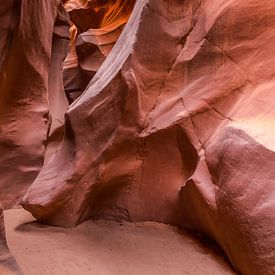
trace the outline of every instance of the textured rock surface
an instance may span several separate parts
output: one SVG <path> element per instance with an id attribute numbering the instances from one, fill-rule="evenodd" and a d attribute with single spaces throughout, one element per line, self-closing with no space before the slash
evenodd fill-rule
<path id="1" fill-rule="evenodd" d="M 0 6 L 1 33 L 0 44 L 1 59 L 0 64 L 0 150 L 1 154 L 0 163 L 0 198 L 4 208 L 12 207 L 26 191 L 29 185 L 33 182 L 43 163 L 46 139 L 49 131 L 48 144 L 61 138 L 60 132 L 64 123 L 64 113 L 67 108 L 67 104 L 62 83 L 61 65 L 67 51 L 67 45 L 69 41 L 68 32 L 69 24 L 67 15 L 59 0 L 42 1 L 33 1 L 23 0 L 21 1 L 4 1 Z M 49 150 L 53 151 L 53 146 L 49 146 Z"/>
<path id="2" fill-rule="evenodd" d="M 94 66 L 96 74 L 83 93 L 68 109 L 65 115 L 65 133 L 56 153 L 49 159 L 62 135 L 63 114 L 66 109 L 65 100 L 60 81 L 49 81 L 60 68 L 66 41 L 65 31 L 60 33 L 54 28 L 59 2 L 55 1 L 36 1 L 34 5 L 29 5 L 26 0 L 22 0 L 21 15 L 20 19 L 12 3 L 3 5 L 6 25 L 1 26 L 4 35 L 0 40 L 1 61 L 0 90 L 0 148 L 1 198 L 6 202 L 9 195 L 19 194 L 35 176 L 43 160 L 44 145 L 49 127 L 48 110 L 52 116 L 52 125 L 49 131 L 48 147 L 45 164 L 24 198 L 23 206 L 39 219 L 48 224 L 70 227 L 90 218 L 100 218 L 133 221 L 154 221 L 187 227 L 200 231 L 217 241 L 226 253 L 237 270 L 245 274 L 275 274 L 275 245 L 274 156 L 275 140 L 274 115 L 275 61 L 273 57 L 275 44 L 275 2 L 268 0 L 202 0 L 159 0 L 137 0 L 133 13 L 114 47 L 105 48 L 93 36 L 97 50 L 101 48 L 105 61 Z M 89 15 L 78 21 L 71 11 L 71 19 L 83 33 L 90 31 Z M 60 45 L 52 46 L 50 42 L 53 33 L 58 33 Z M 88 1 L 69 1 L 75 4 L 72 11 Z M 59 104 L 55 92 L 51 98 L 50 86 L 62 99 Z M 92 58 L 90 63 L 77 63 L 80 67 L 102 59 Z M 86 46 L 84 37 L 76 46 Z M 26 47 L 31 39 L 36 47 Z M 48 29 L 42 26 L 43 21 L 50 25 Z M 117 33 L 109 42 L 114 43 L 117 38 Z M 89 60 L 83 52 L 83 61 Z M 88 11 L 84 4 L 83 15 Z M 60 63 L 51 64 L 50 59 Z M 20 25 L 15 25 L 16 20 L 20 20 Z M 52 58 L 55 52 L 58 58 Z"/>
<path id="3" fill-rule="evenodd" d="M 275 61 L 273 56 L 275 41 L 275 4 L 271 1 L 225 1 L 221 0 L 187 1 L 158 1 L 150 0 L 137 2 L 131 18 L 114 48 L 82 96 L 72 104 L 66 114 L 65 135 L 60 147 L 51 162 L 46 164 L 25 197 L 23 205 L 38 218 L 49 224 L 65 226 L 73 226 L 89 218 L 106 218 L 136 221 L 154 221 L 187 226 L 207 234 L 219 243 L 237 269 L 246 274 L 275 274 L 275 242 L 274 161 L 274 81 Z"/>
<path id="4" fill-rule="evenodd" d="M 116 42 L 129 18 L 136 0 L 101 1 L 84 1 L 70 0 L 65 3 L 65 9 L 69 12 L 71 20 L 71 26 L 70 30 L 71 40 L 70 50 L 64 64 L 64 71 L 63 69 L 65 92 L 70 103 L 82 94 L 88 84 L 104 61 L 106 57 L 110 52 Z"/>
<path id="5" fill-rule="evenodd" d="M 18 201 L 26 191 L 37 175 L 43 163 L 55 150 L 55 146 L 60 143 L 63 134 L 64 114 L 68 105 L 64 92 L 62 77 L 62 61 L 66 55 L 69 42 L 68 32 L 69 28 L 69 17 L 62 5 L 60 0 L 52 0 L 48 1 L 40 0 L 31 1 L 27 0 L 2 1 L 0 5 L 0 128 L 0 199 L 5 209 L 18 205 Z M 0 274 L 22 274 L 8 249 L 4 236 L 0 233 Z M 4 233 L 4 228 L 1 210 L 1 228 Z"/>

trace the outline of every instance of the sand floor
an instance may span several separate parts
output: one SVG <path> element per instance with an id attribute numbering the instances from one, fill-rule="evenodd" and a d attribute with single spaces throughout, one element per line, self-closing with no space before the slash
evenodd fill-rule
<path id="1" fill-rule="evenodd" d="M 12 253 L 21 267 L 25 275 L 133 275 L 180 275 L 184 274 L 221 275 L 234 274 L 228 264 L 219 256 L 186 233 L 180 231 L 176 228 L 169 226 L 150 222 L 142 223 L 120 223 L 105 221 L 88 221 L 73 229 L 68 229 L 46 226 L 35 222 L 31 215 L 22 209 L 4 211 L 8 244 Z"/>

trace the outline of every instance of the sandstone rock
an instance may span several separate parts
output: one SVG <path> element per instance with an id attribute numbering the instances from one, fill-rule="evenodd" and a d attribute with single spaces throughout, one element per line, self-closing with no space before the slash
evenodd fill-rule
<path id="1" fill-rule="evenodd" d="M 11 275 L 23 275 L 23 274 L 14 258 L 11 254 L 8 248 L 5 235 L 4 220 L 1 203 L 0 206 L 0 274 Z"/>
<path id="2" fill-rule="evenodd" d="M 275 5 L 269 1 L 180 1 L 151 1 L 138 1 L 131 18 L 114 48 L 84 93 L 66 112 L 65 136 L 58 151 L 50 163 L 46 164 L 25 197 L 23 205 L 38 218 L 49 224 L 65 226 L 73 226 L 89 218 L 104 218 L 137 221 L 157 221 L 177 225 L 183 225 L 201 231 L 214 239 L 221 245 L 236 268 L 245 274 L 273 274 L 275 270 L 274 241 L 275 204 L 272 200 L 274 191 L 272 170 L 274 150 L 273 128 L 274 106 L 273 98 L 275 61 L 272 57 L 275 40 Z"/>
<path id="3" fill-rule="evenodd" d="M 227 1 L 223 0 L 198 0 L 174 1 L 140 0 L 136 4 L 131 16 L 122 33 L 103 36 L 112 44 L 118 39 L 111 51 L 107 48 L 107 59 L 101 43 L 94 38 L 99 37 L 97 31 L 89 31 L 91 17 L 87 16 L 78 24 L 83 33 L 92 34 L 86 42 L 83 36 L 77 47 L 93 41 L 97 50 L 101 48 L 105 61 L 94 66 L 95 75 L 82 95 L 70 105 L 65 115 L 65 133 L 58 149 L 51 159 L 47 159 L 41 171 L 24 197 L 23 206 L 38 219 L 48 224 L 67 227 L 74 226 L 88 219 L 105 219 L 135 221 L 153 221 L 188 227 L 203 233 L 219 243 L 237 270 L 244 274 L 275 274 L 275 247 L 274 156 L 274 87 L 275 3 L 268 0 Z M 39 103 L 40 117 L 36 125 L 33 114 L 25 120 L 34 127 L 42 130 L 37 132 L 38 137 L 22 126 L 21 107 L 25 104 L 9 105 L 1 98 L 0 126 L 6 125 L 4 133 L 11 133 L 12 124 L 29 133 L 27 152 L 31 157 L 43 155 L 42 140 L 46 138 L 45 126 L 41 127 L 41 114 L 46 114 L 45 102 Z M 17 90 L 21 87 L 26 94 L 24 98 L 32 101 L 28 93 L 30 86 L 23 84 L 17 74 L 16 82 L 6 82 L 5 94 L 15 101 L 7 87 Z M 46 63 L 37 67 L 37 63 L 28 63 L 21 79 L 27 79 L 24 74 L 31 76 L 35 67 L 36 75 L 44 76 Z M 1 139 L 4 156 L 19 156 L 13 150 L 18 148 L 5 137 Z M 18 178 L 16 172 L 7 171 L 5 164 L 14 169 L 11 160 L 4 157 L 1 161 L 1 174 Z M 45 88 L 42 93 L 39 89 L 46 86 L 47 80 L 42 77 L 42 86 L 32 86 L 40 100 L 48 93 Z M 88 1 L 71 1 L 78 4 L 85 14 L 89 8 Z M 14 81 L 14 61 L 8 61 L 12 69 L 4 69 Z M 38 48 L 48 44 L 43 33 Z M 0 49 L 5 53 L 5 45 L 0 40 Z M 62 128 L 62 123 L 56 122 L 56 129 Z M 41 10 L 41 3 L 31 8 Z M 77 68 L 85 65 L 77 60 Z M 60 115 L 65 111 L 58 112 L 56 107 L 54 114 Z M 33 159 L 36 166 L 41 159 Z M 79 8 L 72 6 L 70 13 Z M 62 89 L 59 82 L 55 89 Z M 54 31 L 52 26 L 47 37 Z M 89 1 L 96 6 L 97 1 Z M 15 53 L 20 56 L 20 48 Z"/>
<path id="4" fill-rule="evenodd" d="M 82 94 L 88 84 L 104 61 L 106 57 L 110 52 L 115 44 L 128 20 L 136 0 L 102 1 L 88 1 L 88 0 L 80 2 L 76 0 L 71 0 L 65 3 L 65 7 L 69 13 L 72 22 L 70 31 L 71 33 L 71 40 L 70 51 L 65 61 L 63 71 L 65 92 L 70 103 L 71 103 Z"/>
<path id="5" fill-rule="evenodd" d="M 50 151 L 55 150 L 50 144 L 60 138 L 64 122 L 64 113 L 67 108 L 67 104 L 62 83 L 61 65 L 67 51 L 69 22 L 68 17 L 59 0 L 41 1 L 7 1 L 0 6 L 1 21 L 1 30 L 0 51 L 1 55 L 0 68 L 0 148 L 1 155 L 0 164 L 0 186 L 1 190 L 0 197 L 5 208 L 15 205 L 20 197 L 24 194 L 37 175 L 43 163 L 46 139 L 50 133 L 47 142 Z"/>

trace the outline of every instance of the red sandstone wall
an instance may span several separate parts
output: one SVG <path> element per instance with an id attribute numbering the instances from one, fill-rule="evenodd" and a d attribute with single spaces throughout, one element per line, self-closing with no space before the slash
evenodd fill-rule
<path id="1" fill-rule="evenodd" d="M 135 8 L 121 35 L 107 57 L 94 69 L 95 75 L 81 96 L 69 106 L 65 114 L 65 134 L 55 154 L 55 145 L 47 150 L 47 159 L 41 171 L 24 197 L 23 206 L 39 219 L 49 224 L 61 226 L 73 226 L 89 218 L 100 218 L 136 221 L 157 221 L 191 228 L 207 235 L 218 242 L 238 271 L 244 274 L 275 274 L 275 246 L 274 157 L 274 86 L 275 4 L 270 0 L 227 1 L 221 0 L 187 1 L 141 0 L 136 3 Z M 42 162 L 49 120 L 47 115 L 49 110 L 54 119 L 49 133 L 52 138 L 56 130 L 61 138 L 63 121 L 61 116 L 66 108 L 59 78 L 49 84 L 48 75 L 56 76 L 64 56 L 66 34 L 58 31 L 60 46 L 53 46 L 47 41 L 54 31 L 56 13 L 49 15 L 49 11 L 56 11 L 59 6 L 52 0 L 31 8 L 23 0 L 23 16 L 19 19 L 29 27 L 31 18 L 30 13 L 36 9 L 41 12 L 38 22 L 43 18 L 49 18 L 49 29 L 37 24 L 33 34 L 28 27 L 16 31 L 12 25 L 11 30 L 16 33 L 14 42 L 8 52 L 0 39 L 0 47 L 6 56 L 1 69 L 2 85 L 0 117 L 1 134 L 0 145 L 3 156 L 1 160 L 2 189 L 13 187 L 13 192 L 2 192 L 2 199 L 21 190 L 34 178 Z M 32 39 L 36 47 L 27 47 Z M 84 65 L 78 60 L 77 69 Z M 88 60 L 83 53 L 83 61 Z"/>

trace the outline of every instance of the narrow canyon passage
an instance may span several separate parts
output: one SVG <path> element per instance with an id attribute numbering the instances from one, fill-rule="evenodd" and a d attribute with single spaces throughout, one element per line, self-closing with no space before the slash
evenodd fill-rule
<path id="1" fill-rule="evenodd" d="M 51 275 L 100 274 L 104 275 L 205 274 L 275 275 L 275 92 L 275 2 L 268 0 L 75 0 L 11 0 L 0 3 L 0 201 L 5 215 L 1 217 L 0 254 L 0 274 L 34 274 Z"/>

